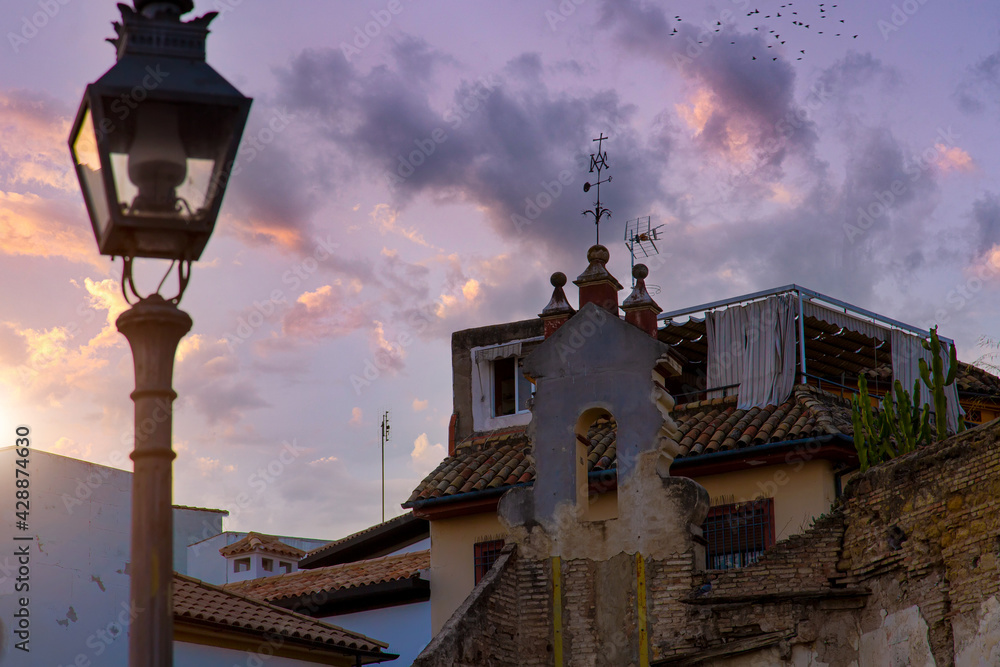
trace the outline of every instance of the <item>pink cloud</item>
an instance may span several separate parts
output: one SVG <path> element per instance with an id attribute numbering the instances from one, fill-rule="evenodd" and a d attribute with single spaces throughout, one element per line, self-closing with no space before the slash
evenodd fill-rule
<path id="1" fill-rule="evenodd" d="M 367 303 L 354 301 L 357 291 L 357 287 L 346 287 L 338 280 L 337 283 L 325 285 L 312 292 L 303 293 L 282 317 L 282 335 L 289 338 L 313 341 L 340 337 L 371 325 Z"/>

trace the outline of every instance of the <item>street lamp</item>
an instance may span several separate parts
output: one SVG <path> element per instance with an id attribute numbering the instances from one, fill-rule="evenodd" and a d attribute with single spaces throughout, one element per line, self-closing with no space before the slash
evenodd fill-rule
<path id="1" fill-rule="evenodd" d="M 130 599 L 139 616 L 130 626 L 130 666 L 135 667 L 172 667 L 172 458 L 172 370 L 177 344 L 192 326 L 191 318 L 177 307 L 190 275 L 190 264 L 200 256 L 214 228 L 251 102 L 205 62 L 205 43 L 215 11 L 184 23 L 180 17 L 193 9 L 193 0 L 135 0 L 134 8 L 119 4 L 123 20 L 115 26 L 117 63 L 98 80 L 87 87 L 68 141 L 100 254 L 123 257 L 122 292 L 132 306 L 117 319 L 117 327 L 130 343 L 135 365 L 135 431 L 130 580 Z M 179 293 L 168 300 L 157 293 L 143 297 L 136 291 L 131 266 L 136 257 L 168 259 L 178 263 Z M 132 305 L 126 286 L 137 301 Z"/>

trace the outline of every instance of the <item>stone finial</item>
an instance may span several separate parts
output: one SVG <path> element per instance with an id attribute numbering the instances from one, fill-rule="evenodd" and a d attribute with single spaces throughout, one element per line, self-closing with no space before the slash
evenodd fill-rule
<path id="1" fill-rule="evenodd" d="M 546 338 L 553 333 L 576 312 L 569 303 L 563 289 L 567 282 L 567 276 L 561 272 L 555 272 L 549 279 L 554 289 L 550 301 L 539 315 L 544 321 L 544 334 Z"/>
<path id="2" fill-rule="evenodd" d="M 657 334 L 657 315 L 663 310 L 652 298 L 648 293 L 644 282 L 648 274 L 648 268 L 643 264 L 637 264 L 633 269 L 632 274 L 635 279 L 635 286 L 630 294 L 621 305 L 626 314 L 624 320 L 645 331 L 655 338 Z"/>
<path id="3" fill-rule="evenodd" d="M 574 282 L 580 289 L 579 303 L 581 308 L 587 303 L 594 303 L 618 317 L 618 292 L 624 287 L 607 271 L 606 264 L 610 257 L 608 249 L 602 245 L 594 245 L 588 250 L 587 257 L 589 264 L 587 268 Z"/>

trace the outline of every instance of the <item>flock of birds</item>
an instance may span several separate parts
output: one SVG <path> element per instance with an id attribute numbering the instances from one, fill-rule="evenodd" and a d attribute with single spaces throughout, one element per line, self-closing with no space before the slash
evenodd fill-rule
<path id="1" fill-rule="evenodd" d="M 763 35 L 769 40 L 773 39 L 775 43 L 767 44 L 767 49 L 778 48 L 804 34 L 800 31 L 807 30 L 820 35 L 829 34 L 831 37 L 857 39 L 859 35 L 850 33 L 844 19 L 837 17 L 838 4 L 820 3 L 815 7 L 801 2 L 796 6 L 794 2 L 788 2 L 762 16 L 759 8 L 747 12 L 746 16 L 752 19 L 756 18 L 760 23 L 752 29 Z M 792 45 L 788 45 L 799 52 L 795 59 L 801 61 L 806 54 L 806 49 L 797 49 Z M 719 34 L 725 26 L 721 20 L 716 20 L 714 32 Z M 752 55 L 750 59 L 767 61 L 765 56 Z M 667 36 L 674 36 L 678 34 L 678 30 L 676 26 Z M 680 15 L 675 15 L 673 19 L 677 22 L 684 21 Z M 779 56 L 772 56 L 771 61 L 777 61 Z M 736 45 L 736 41 L 730 41 L 730 45 Z"/>

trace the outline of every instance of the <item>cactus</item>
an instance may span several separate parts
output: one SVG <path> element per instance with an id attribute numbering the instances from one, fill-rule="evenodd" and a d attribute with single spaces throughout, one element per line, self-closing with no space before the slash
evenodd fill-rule
<path id="1" fill-rule="evenodd" d="M 930 341 L 922 341 L 923 347 L 932 353 L 931 365 L 923 359 L 919 359 L 920 379 L 915 381 L 912 394 L 904 389 L 900 381 L 896 380 L 893 387 L 894 402 L 884 403 L 881 411 L 873 411 L 865 377 L 858 378 L 859 393 L 852 396 L 852 418 L 855 444 L 862 472 L 873 465 L 912 451 L 921 446 L 947 437 L 947 405 L 946 388 L 955 382 L 958 366 L 955 347 L 950 345 L 949 358 L 949 373 L 945 374 L 940 341 L 936 328 L 930 330 Z M 930 425 L 930 405 L 919 406 L 921 380 L 929 388 L 934 405 L 935 425 L 933 431 Z M 965 430 L 964 420 L 959 417 L 958 431 Z"/>
<path id="2" fill-rule="evenodd" d="M 949 370 L 945 377 L 941 349 L 941 343 L 937 333 L 937 327 L 930 329 L 930 341 L 922 341 L 923 348 L 931 352 L 932 358 L 930 368 L 924 359 L 919 360 L 920 377 L 928 388 L 934 405 L 936 436 L 937 441 L 947 438 L 947 406 L 946 387 L 951 386 L 955 381 L 958 368 L 956 349 L 954 345 L 949 346 Z M 965 427 L 964 421 L 960 417 L 958 427 L 959 432 L 963 431 Z"/>
<path id="3" fill-rule="evenodd" d="M 927 403 L 921 408 L 918 404 L 920 381 L 915 381 L 912 395 L 904 390 L 900 381 L 896 380 L 894 384 L 895 406 L 884 410 L 883 414 L 888 422 L 895 441 L 895 451 L 897 455 L 911 452 L 920 446 L 932 442 L 929 420 L 930 411 Z"/>
<path id="4" fill-rule="evenodd" d="M 852 398 L 852 419 L 855 445 L 862 471 L 873 465 L 892 458 L 896 453 L 891 444 L 892 435 L 890 421 L 883 412 L 878 412 L 872 409 L 871 401 L 867 388 L 867 382 L 864 376 L 859 376 L 859 394 L 855 394 Z"/>

